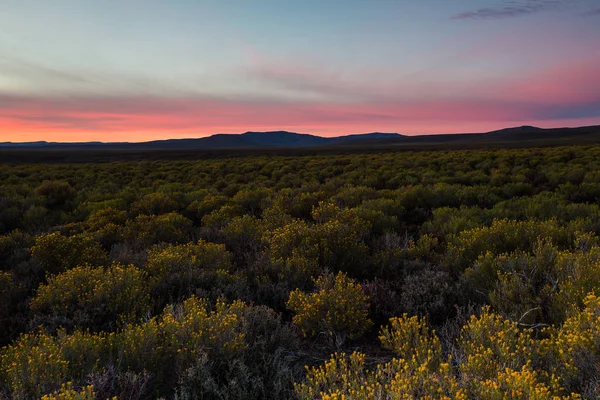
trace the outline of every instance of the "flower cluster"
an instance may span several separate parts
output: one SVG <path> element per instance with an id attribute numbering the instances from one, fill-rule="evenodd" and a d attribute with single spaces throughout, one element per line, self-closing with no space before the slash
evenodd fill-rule
<path id="1" fill-rule="evenodd" d="M 340 271 L 336 276 L 330 275 L 321 276 L 315 280 L 317 292 L 308 294 L 297 289 L 291 292 L 287 304 L 288 308 L 294 311 L 293 323 L 302 331 L 305 336 L 313 336 L 321 333 L 325 333 L 330 336 L 335 336 L 338 341 L 346 336 L 352 339 L 360 336 L 371 327 L 372 323 L 368 315 L 368 297 L 364 294 L 360 285 L 349 278 Z"/>
<path id="2" fill-rule="evenodd" d="M 146 273 L 132 265 L 126 266 L 115 263 L 108 268 L 88 266 L 80 266 L 49 278 L 47 283 L 40 286 L 35 297 L 31 300 L 31 308 L 36 311 L 57 312 L 71 315 L 78 311 L 104 309 L 122 322 L 133 321 L 147 311 L 150 302 L 148 286 L 146 282 Z"/>
<path id="3" fill-rule="evenodd" d="M 582 399 L 580 395 L 571 393 L 566 382 L 557 375 L 560 368 L 574 368 L 582 351 L 600 356 L 597 345 L 600 341 L 600 299 L 591 295 L 586 301 L 586 309 L 568 321 L 563 328 L 549 338 L 536 341 L 530 338 L 529 334 L 520 330 L 516 324 L 484 310 L 480 316 L 473 316 L 463 328 L 457 344 L 457 354 L 462 356 L 455 360 L 443 355 L 439 340 L 421 318 L 405 316 L 391 319 L 389 327 L 383 328 L 380 337 L 382 344 L 396 353 L 399 357 L 371 368 L 366 368 L 365 355 L 357 352 L 350 355 L 336 353 L 322 366 L 308 367 L 306 380 L 295 385 L 297 396 L 302 399 L 431 399 L 464 400 L 472 398 L 499 400 L 541 399 L 566 400 Z M 546 363 L 539 363 L 539 358 L 546 358 Z M 550 371 L 542 367 L 550 365 Z"/>
<path id="4" fill-rule="evenodd" d="M 166 376 L 173 373 L 175 367 L 183 370 L 204 355 L 226 360 L 245 348 L 245 340 L 240 321 L 240 317 L 247 307 L 244 303 L 237 301 L 229 305 L 219 301 L 214 310 L 210 311 L 207 300 L 192 297 L 179 306 L 168 306 L 161 315 L 141 324 L 131 325 L 121 331 L 109 333 L 93 333 L 77 331 L 71 335 L 61 331 L 55 336 L 42 332 L 24 335 L 13 344 L 6 347 L 1 352 L 0 374 L 10 387 L 16 398 L 33 398 L 51 392 L 67 381 L 82 382 L 88 373 L 113 365 L 124 371 L 142 372 L 146 370 L 159 371 Z"/>

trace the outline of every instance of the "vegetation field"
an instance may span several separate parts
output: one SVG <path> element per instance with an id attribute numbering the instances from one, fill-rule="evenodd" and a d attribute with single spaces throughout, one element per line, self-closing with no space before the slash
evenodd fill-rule
<path id="1" fill-rule="evenodd" d="M 207 157 L 203 159 L 108 160 L 91 162 L 3 162 L 0 171 L 0 399 L 328 399 L 599 399 L 600 387 L 600 145 L 537 148 L 362 152 L 261 154 Z"/>

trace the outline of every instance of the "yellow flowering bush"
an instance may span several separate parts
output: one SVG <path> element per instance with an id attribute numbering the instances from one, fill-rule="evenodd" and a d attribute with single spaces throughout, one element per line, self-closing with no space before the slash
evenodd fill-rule
<path id="1" fill-rule="evenodd" d="M 31 249 L 32 256 L 43 268 L 46 274 L 54 274 L 62 272 L 80 265 L 88 264 L 93 265 L 104 265 L 109 261 L 106 253 L 98 242 L 89 237 L 81 235 L 77 235 L 68 237 L 57 232 L 38 236 L 35 238 L 35 244 Z"/>
<path id="2" fill-rule="evenodd" d="M 367 254 L 367 247 L 363 241 L 370 229 L 370 223 L 360 218 L 350 210 L 341 210 L 335 206 L 322 204 L 313 211 L 313 217 L 318 223 L 313 224 L 300 220 L 295 220 L 282 227 L 277 228 L 272 231 L 266 231 L 262 239 L 269 244 L 269 253 L 272 263 L 281 268 L 283 276 L 301 275 L 300 279 L 309 277 L 313 274 L 326 269 L 332 269 L 346 271 L 355 271 L 364 266 Z M 305 267 L 298 271 L 298 265 Z"/>
<path id="3" fill-rule="evenodd" d="M 307 373 L 305 381 L 295 385 L 296 393 L 300 399 L 306 400 L 319 399 L 354 399 L 381 398 L 381 394 L 384 390 L 381 384 L 377 382 L 373 374 L 365 369 L 365 355 L 354 351 L 350 356 L 343 353 L 334 353 L 329 360 L 324 363 L 324 365 L 311 368 L 307 368 Z"/>
<path id="4" fill-rule="evenodd" d="M 470 266 L 481 255 L 489 252 L 495 255 L 512 252 L 519 250 L 528 251 L 532 250 L 540 238 L 547 242 L 551 243 L 563 248 L 575 243 L 583 221 L 576 220 L 563 227 L 555 219 L 541 222 L 533 220 L 521 221 L 502 219 L 493 221 L 491 226 L 473 228 L 448 236 L 447 252 L 444 263 L 459 272 Z"/>
<path id="5" fill-rule="evenodd" d="M 201 221 L 201 225 L 208 228 L 217 229 L 221 229 L 237 217 L 241 216 L 243 214 L 243 210 L 238 205 L 225 205 L 221 207 L 202 217 Z"/>
<path id="6" fill-rule="evenodd" d="M 248 215 L 242 215 L 244 216 L 234 218 L 221 230 L 226 240 L 228 247 L 235 253 L 242 253 L 250 251 L 256 251 L 262 244 L 262 239 L 265 233 L 265 225 L 264 221 Z"/>
<path id="7" fill-rule="evenodd" d="M 472 267 L 467 269 L 462 278 L 466 288 L 488 295 L 490 304 L 496 312 L 513 320 L 532 326 L 536 324 L 559 324 L 563 322 L 572 308 L 583 307 L 584 300 L 588 293 L 596 292 L 600 286 L 600 247 L 592 243 L 584 249 L 561 250 L 552 244 L 540 240 L 534 245 L 532 254 L 521 251 L 496 255 L 489 252 L 479 257 Z M 579 239 L 590 235 L 578 235 Z"/>
<path id="8" fill-rule="evenodd" d="M 154 192 L 152 193 L 148 193 L 131 205 L 132 212 L 136 214 L 158 215 L 176 211 L 180 208 L 179 202 L 170 194 L 162 192 Z"/>
<path id="9" fill-rule="evenodd" d="M 94 391 L 94 387 L 90 385 L 84 387 L 79 391 L 75 390 L 71 382 L 67 382 L 61 386 L 60 390 L 53 393 L 42 396 L 41 400 L 96 400 L 96 394 Z M 116 397 L 110 400 L 117 400 Z"/>
<path id="10" fill-rule="evenodd" d="M 461 367 L 461 371 L 467 380 L 486 379 L 492 378 L 498 371 L 508 367 L 514 370 L 519 370 L 528 362 L 535 350 L 535 343 L 527 332 L 521 332 L 516 323 L 491 313 L 487 306 L 479 316 L 473 315 L 462 329 L 460 340 L 460 347 L 466 358 Z"/>
<path id="11" fill-rule="evenodd" d="M 323 333 L 335 338 L 338 343 L 343 342 L 346 336 L 352 339 L 359 337 L 373 325 L 368 315 L 368 297 L 364 294 L 361 286 L 340 271 L 336 276 L 330 275 L 319 276 L 315 281 L 316 289 L 315 293 L 305 293 L 297 289 L 291 292 L 286 306 L 294 311 L 293 323 L 300 329 L 305 336 L 313 336 Z"/>
<path id="12" fill-rule="evenodd" d="M 402 359 L 394 359 L 387 363 L 377 365 L 375 369 L 368 369 L 365 365 L 365 354 L 355 352 L 348 356 L 343 353 L 336 353 L 322 366 L 307 369 L 306 381 L 295 384 L 296 393 L 301 400 L 324 399 L 370 400 L 375 399 L 390 399 L 467 400 L 466 392 L 460 388 L 448 364 L 441 364 L 437 370 L 429 370 L 425 367 L 412 368 Z"/>
<path id="13" fill-rule="evenodd" d="M 424 319 L 416 316 L 410 317 L 405 313 L 402 317 L 390 319 L 388 326 L 382 328 L 379 338 L 383 346 L 388 349 L 393 351 L 396 355 L 412 365 L 426 365 L 430 369 L 436 368 L 441 363 L 442 357 L 442 348 L 439 339 L 434 332 L 430 331 L 429 327 Z"/>
<path id="14" fill-rule="evenodd" d="M 384 346 L 394 351 L 399 357 L 370 369 L 365 367 L 365 355 L 355 352 L 349 356 L 342 353 L 336 353 L 322 366 L 307 368 L 306 380 L 295 385 L 297 395 L 302 399 L 414 399 L 467 399 L 466 390 L 460 387 L 449 362 L 442 362 L 441 346 L 434 332 L 430 331 L 423 320 L 417 317 L 409 317 L 405 315 L 399 318 L 390 319 L 390 326 L 381 330 L 380 340 Z"/>
<path id="15" fill-rule="evenodd" d="M 0 270 L 0 321 L 9 314 L 10 306 L 13 299 L 13 292 L 15 289 L 15 285 L 13 280 L 11 274 Z"/>
<path id="16" fill-rule="evenodd" d="M 68 372 L 68 361 L 64 360 L 62 356 L 61 347 L 54 337 L 44 334 L 26 334 L 21 336 L 16 343 L 3 349 L 0 357 L 1 369 L 0 373 L 4 381 L 8 383 L 13 393 L 13 397 L 17 399 L 38 398 L 44 393 L 50 393 L 67 380 Z"/>
<path id="17" fill-rule="evenodd" d="M 582 399 L 578 394 L 564 395 L 556 394 L 562 390 L 556 383 L 548 385 L 540 381 L 539 374 L 532 370 L 530 366 L 526 365 L 522 369 L 517 371 L 507 368 L 503 371 L 499 371 L 495 379 L 475 380 L 472 383 L 472 390 L 471 395 L 475 398 L 490 400 L 518 400 L 522 399 L 535 400 L 571 400 Z"/>
<path id="18" fill-rule="evenodd" d="M 458 369 L 452 367 L 455 362 L 448 356 L 443 355 L 438 337 L 428 328 L 423 319 L 405 316 L 391 319 L 389 326 L 382 329 L 380 337 L 383 346 L 393 350 L 399 357 L 367 368 L 366 355 L 355 352 L 350 355 L 335 353 L 323 366 L 307 367 L 306 379 L 294 385 L 299 399 L 430 399 L 464 400 L 471 399 L 512 400 L 535 399 L 571 400 L 580 399 L 581 395 L 570 393 L 562 384 L 560 379 L 544 370 L 539 371 L 531 366 L 534 358 L 532 341 L 527 334 L 520 332 L 514 324 L 484 310 L 481 316 L 472 318 L 464 327 L 457 344 L 459 352 Z"/>
<path id="19" fill-rule="evenodd" d="M 123 322 L 133 321 L 147 311 L 150 305 L 149 291 L 145 273 L 133 265 L 125 266 L 115 263 L 108 268 L 87 266 L 80 266 L 49 278 L 47 283 L 40 286 L 35 297 L 31 301 L 31 306 L 34 311 L 47 312 L 54 311 L 71 316 L 77 312 L 87 311 L 97 314 L 96 317 L 114 315 L 113 319 Z"/>
<path id="20" fill-rule="evenodd" d="M 550 372 L 560 377 L 566 387 L 575 391 L 590 391 L 590 399 L 594 396 L 600 396 L 600 382 L 598 378 L 600 374 L 600 297 L 594 294 L 590 294 L 586 297 L 583 310 L 575 312 L 561 327 L 549 329 L 550 337 L 542 341 L 543 354 L 550 365 Z"/>
<path id="21" fill-rule="evenodd" d="M 67 381 L 82 383 L 88 374 L 111 365 L 122 371 L 142 372 L 148 370 L 157 374 L 156 380 L 168 378 L 190 366 L 197 358 L 206 355 L 225 360 L 244 350 L 246 345 L 241 322 L 241 317 L 248 307 L 240 301 L 229 304 L 219 301 L 211 311 L 206 300 L 192 297 L 179 306 L 168 306 L 161 315 L 141 324 L 130 325 L 120 331 L 109 333 L 93 333 L 77 331 L 70 335 L 61 330 L 54 336 L 42 332 L 23 335 L 14 343 L 1 350 L 0 357 L 0 376 L 12 391 L 14 397 L 21 399 L 36 398 L 59 389 L 61 384 Z"/>
<path id="22" fill-rule="evenodd" d="M 97 231 L 102 229 L 111 224 L 118 225 L 124 225 L 127 219 L 124 211 L 117 210 L 113 208 L 109 207 L 97 211 L 91 214 L 86 221 L 86 224 L 89 230 L 93 231 Z"/>
<path id="23" fill-rule="evenodd" d="M 147 247 L 161 242 L 172 243 L 183 243 L 187 241 L 188 234 L 192 227 L 192 221 L 175 212 L 158 215 L 140 215 L 134 219 L 126 222 L 123 232 L 124 238 L 136 245 L 142 247 Z"/>
<path id="24" fill-rule="evenodd" d="M 294 220 L 289 223 L 272 231 L 266 231 L 263 238 L 265 241 L 270 243 L 269 252 L 271 261 L 278 269 L 278 274 L 280 279 L 300 283 L 309 282 L 314 275 L 318 274 L 321 266 L 319 263 L 319 245 L 316 243 L 307 243 L 312 234 L 310 225 L 303 221 L 299 220 Z"/>
<path id="25" fill-rule="evenodd" d="M 206 299 L 200 299 L 193 297 L 184 302 L 180 307 L 168 307 L 161 317 L 161 326 L 169 341 L 182 345 L 184 349 L 192 353 L 209 350 L 215 354 L 226 356 L 244 348 L 244 335 L 239 328 L 240 317 L 247 307 L 243 302 L 238 301 L 228 304 L 218 299 L 214 311 L 208 311 L 208 303 Z"/>
<path id="26" fill-rule="evenodd" d="M 172 373 L 171 367 L 177 363 L 181 367 L 188 365 L 201 355 L 207 353 L 215 357 L 228 358 L 245 347 L 244 337 L 240 327 L 240 315 L 245 309 L 246 305 L 240 301 L 229 305 L 219 301 L 213 311 L 208 311 L 208 302 L 204 299 L 192 297 L 179 306 L 168 306 L 160 316 L 154 318 L 143 324 L 133 325 L 122 331 L 108 336 L 109 346 L 118 358 L 121 368 L 140 372 L 144 370 L 155 371 L 163 371 L 166 376 Z"/>
<path id="27" fill-rule="evenodd" d="M 575 307 L 581 309 L 589 303 L 588 296 L 592 294 L 600 295 L 600 247 L 596 242 L 592 246 L 583 248 L 573 252 L 569 252 L 563 251 L 558 253 L 556 263 L 557 274 L 560 281 L 559 298 L 564 308 L 568 308 Z M 595 242 L 599 238 L 595 237 L 586 239 Z M 586 240 L 585 235 L 581 235 L 579 240 Z"/>
<path id="28" fill-rule="evenodd" d="M 91 214 L 85 222 L 90 233 L 91 231 L 94 238 L 107 248 L 121 240 L 123 235 L 123 227 L 127 219 L 124 211 L 116 210 L 112 208 L 105 208 Z"/>
<path id="29" fill-rule="evenodd" d="M 170 279 L 174 276 L 187 277 L 193 277 L 195 273 L 203 271 L 215 271 L 221 269 L 227 270 L 231 268 L 231 255 L 226 249 L 224 245 L 201 240 L 196 243 L 189 243 L 181 245 L 162 245 L 154 246 L 148 253 L 147 263 L 144 267 L 154 284 Z"/>
<path id="30" fill-rule="evenodd" d="M 464 390 L 460 389 L 450 365 L 449 360 L 444 360 L 440 341 L 435 332 L 430 330 L 425 320 L 416 316 L 410 317 L 406 314 L 400 317 L 390 319 L 390 324 L 382 329 L 379 338 L 383 346 L 393 351 L 399 358 L 392 359 L 389 363 L 378 366 L 376 372 L 377 381 L 383 383 L 388 396 L 395 398 L 418 398 L 431 399 L 450 398 L 457 399 L 464 398 Z"/>
<path id="31" fill-rule="evenodd" d="M 231 281 L 233 277 L 228 273 L 232 270 L 231 253 L 225 249 L 225 245 L 200 240 L 199 242 L 180 245 L 156 245 L 149 250 L 146 264 L 142 267 L 149 275 L 153 295 L 159 304 L 164 304 L 186 298 L 200 290 L 209 290 L 218 284 L 221 288 L 225 282 Z"/>

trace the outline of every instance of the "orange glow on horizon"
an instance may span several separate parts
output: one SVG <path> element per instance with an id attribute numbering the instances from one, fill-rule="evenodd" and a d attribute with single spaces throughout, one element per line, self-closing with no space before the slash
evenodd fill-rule
<path id="1" fill-rule="evenodd" d="M 567 63 L 549 68 L 534 75 L 506 81 L 481 82 L 461 87 L 450 86 L 437 90 L 420 88 L 420 97 L 404 98 L 400 95 L 391 95 L 397 90 L 392 88 L 389 96 L 341 101 L 291 101 L 247 99 L 221 99 L 198 97 L 179 98 L 169 97 L 99 97 L 81 95 L 68 97 L 0 95 L 0 141 L 26 142 L 31 141 L 81 142 L 88 141 L 117 142 L 121 141 L 134 142 L 176 138 L 197 138 L 219 133 L 242 133 L 248 131 L 265 131 L 282 130 L 326 136 L 333 136 L 372 132 L 394 132 L 411 135 L 420 134 L 485 132 L 513 126 L 530 125 L 549 127 L 600 125 L 600 94 L 600 64 L 587 62 Z M 340 87 L 332 89 L 343 91 L 348 89 Z"/>

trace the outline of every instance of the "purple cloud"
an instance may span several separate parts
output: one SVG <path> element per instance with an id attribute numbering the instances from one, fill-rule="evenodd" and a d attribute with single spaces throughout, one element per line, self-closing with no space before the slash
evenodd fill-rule
<path id="1" fill-rule="evenodd" d="M 593 9 L 583 13 L 582 15 L 585 16 L 600 16 L 600 8 L 596 8 L 598 9 Z"/>
<path id="2" fill-rule="evenodd" d="M 561 5 L 562 1 L 556 0 L 526 0 L 524 1 L 509 1 L 505 2 L 505 5 L 491 8 L 483 8 L 471 11 L 464 12 L 453 16 L 452 19 L 465 20 L 484 20 L 508 18 L 537 13 L 553 9 L 555 9 Z"/>

